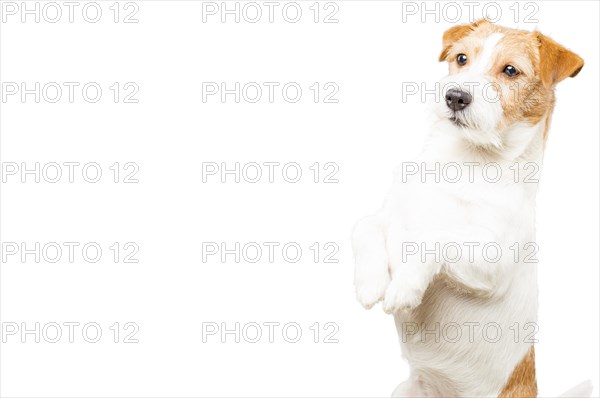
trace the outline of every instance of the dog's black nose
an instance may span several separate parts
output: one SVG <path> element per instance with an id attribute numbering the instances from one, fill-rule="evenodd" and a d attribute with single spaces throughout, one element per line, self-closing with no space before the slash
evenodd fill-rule
<path id="1" fill-rule="evenodd" d="M 454 111 L 462 110 L 468 106 L 472 101 L 472 96 L 468 92 L 457 89 L 450 89 L 446 92 L 445 99 L 448 107 Z"/>

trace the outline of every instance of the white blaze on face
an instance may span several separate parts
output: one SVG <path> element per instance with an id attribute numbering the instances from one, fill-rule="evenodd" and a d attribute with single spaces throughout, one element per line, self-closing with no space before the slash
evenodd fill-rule
<path id="1" fill-rule="evenodd" d="M 474 61 L 468 71 L 473 74 L 485 75 L 490 70 L 492 66 L 493 56 L 495 52 L 497 46 L 499 42 L 504 36 L 504 34 L 498 33 L 493 33 L 485 40 L 484 44 L 480 53 Z"/>
<path id="2" fill-rule="evenodd" d="M 460 134 L 470 141 L 478 145 L 502 147 L 501 133 L 496 130 L 502 121 L 503 113 L 500 94 L 488 75 L 493 67 L 494 56 L 499 42 L 505 35 L 501 33 L 494 33 L 477 43 L 480 50 L 476 56 L 474 47 L 467 52 L 470 58 L 467 65 L 458 70 L 458 72 L 448 76 L 441 81 L 445 93 L 448 89 L 458 87 L 462 90 L 469 92 L 472 96 L 472 103 L 463 110 L 453 113 L 442 100 L 440 104 L 440 109 L 445 118 L 455 117 L 465 126 L 460 129 Z M 468 45 L 475 45 L 475 39 Z"/>

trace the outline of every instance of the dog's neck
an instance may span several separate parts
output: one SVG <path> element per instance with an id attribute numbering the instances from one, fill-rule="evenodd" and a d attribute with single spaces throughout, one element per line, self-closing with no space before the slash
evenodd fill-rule
<path id="1" fill-rule="evenodd" d="M 474 143 L 468 139 L 468 134 L 477 134 L 477 131 L 465 132 L 462 127 L 458 127 L 448 120 L 440 120 L 435 124 L 423 153 L 423 157 L 427 160 L 442 162 L 475 162 L 481 164 L 494 162 L 503 165 L 511 166 L 515 163 L 521 163 L 534 162 L 541 165 L 545 141 L 544 134 L 548 118 L 544 118 L 538 124 L 532 125 L 524 123 L 515 125 L 499 133 L 500 140 L 499 144 L 486 146 Z"/>

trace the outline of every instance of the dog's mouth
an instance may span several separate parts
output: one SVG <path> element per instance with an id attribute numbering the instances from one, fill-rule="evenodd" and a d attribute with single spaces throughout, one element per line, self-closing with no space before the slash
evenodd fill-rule
<path id="1" fill-rule="evenodd" d="M 468 127 L 468 124 L 463 121 L 458 112 L 453 112 L 449 119 L 453 124 L 459 127 Z"/>

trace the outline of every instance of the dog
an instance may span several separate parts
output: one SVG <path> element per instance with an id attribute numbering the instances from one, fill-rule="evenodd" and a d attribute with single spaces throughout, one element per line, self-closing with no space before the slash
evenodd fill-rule
<path id="1" fill-rule="evenodd" d="M 358 301 L 368 310 L 381 300 L 384 312 L 394 315 L 403 353 L 410 366 L 410 377 L 392 392 L 397 397 L 537 397 L 534 348 L 538 301 L 536 265 L 532 258 L 535 251 L 535 203 L 537 182 L 555 101 L 555 85 L 569 77 L 575 77 L 585 64 L 582 58 L 543 34 L 503 27 L 483 19 L 470 24 L 454 26 L 444 33 L 440 60 L 449 64 L 449 75 L 441 80 L 443 99 L 435 104 L 436 120 L 424 149 L 417 162 L 404 164 L 395 171 L 395 181 L 380 211 L 359 221 L 353 230 L 352 245 L 355 257 L 355 284 Z M 591 396 L 591 384 L 584 383 L 565 394 Z M 435 174 L 454 169 L 451 177 Z"/>

